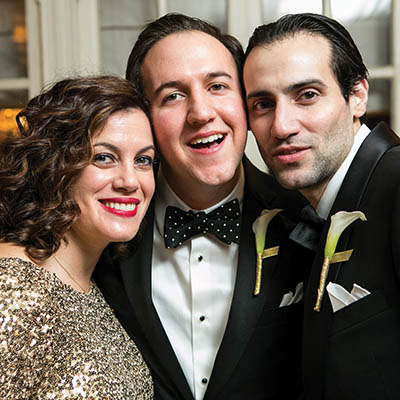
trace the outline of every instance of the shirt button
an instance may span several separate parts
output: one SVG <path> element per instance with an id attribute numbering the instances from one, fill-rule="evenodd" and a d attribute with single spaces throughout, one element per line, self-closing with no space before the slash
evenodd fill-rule
<path id="1" fill-rule="evenodd" d="M 198 260 L 200 263 L 203 259 L 203 256 L 199 255 L 201 256 L 198 256 Z"/>
<path id="2" fill-rule="evenodd" d="M 201 315 L 199 319 L 201 320 L 199 321 L 204 321 L 205 320 L 205 316 L 203 315 L 202 316 Z"/>
<path id="3" fill-rule="evenodd" d="M 204 384 L 205 384 L 209 381 L 205 378 L 203 378 L 201 382 Z"/>

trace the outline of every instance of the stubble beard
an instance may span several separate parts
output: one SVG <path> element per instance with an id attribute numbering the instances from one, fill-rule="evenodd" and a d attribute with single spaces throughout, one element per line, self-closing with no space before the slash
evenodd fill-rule
<path id="1" fill-rule="evenodd" d="M 340 126 L 328 135 L 327 141 L 332 141 L 329 147 L 333 150 L 325 152 L 318 151 L 315 155 L 311 167 L 302 166 L 300 162 L 295 162 L 280 170 L 272 165 L 268 165 L 271 174 L 276 178 L 280 185 L 287 189 L 294 190 L 308 190 L 326 185 L 338 170 L 347 156 L 352 146 L 352 140 L 347 130 Z"/>

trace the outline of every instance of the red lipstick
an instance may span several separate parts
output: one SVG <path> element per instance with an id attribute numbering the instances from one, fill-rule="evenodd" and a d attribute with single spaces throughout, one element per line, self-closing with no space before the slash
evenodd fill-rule
<path id="1" fill-rule="evenodd" d="M 100 203 L 104 210 L 110 213 L 121 217 L 130 218 L 135 216 L 137 212 L 140 201 L 139 199 L 122 197 L 123 198 L 114 198 L 100 199 Z"/>

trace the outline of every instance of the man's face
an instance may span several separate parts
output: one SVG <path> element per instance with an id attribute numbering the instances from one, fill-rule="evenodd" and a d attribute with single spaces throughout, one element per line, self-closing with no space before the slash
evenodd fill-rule
<path id="1" fill-rule="evenodd" d="M 331 53 L 328 41 L 320 35 L 298 34 L 266 46 L 258 46 L 251 51 L 245 63 L 244 78 L 250 126 L 257 139 L 262 156 L 273 174 L 285 188 L 298 189 L 313 203 L 317 203 L 328 182 L 344 160 L 351 148 L 355 134 L 360 125 L 358 118 L 364 113 L 368 86 L 364 80 L 357 87 L 346 103 L 330 65 Z"/>
<path id="2" fill-rule="evenodd" d="M 142 65 L 141 72 L 145 93 L 151 104 L 151 114 L 153 121 L 156 139 L 162 158 L 164 175 L 176 194 L 189 204 L 196 203 L 196 198 L 210 191 L 211 186 L 223 198 L 232 190 L 237 181 L 238 169 L 243 153 L 247 135 L 247 122 L 236 65 L 231 54 L 218 40 L 207 34 L 195 31 L 172 34 L 164 38 L 152 47 L 145 57 Z"/>

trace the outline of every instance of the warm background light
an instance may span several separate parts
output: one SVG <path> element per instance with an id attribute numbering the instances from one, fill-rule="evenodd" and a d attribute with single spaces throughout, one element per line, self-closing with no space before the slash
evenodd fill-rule
<path id="1" fill-rule="evenodd" d="M 18 130 L 15 118 L 16 116 L 21 110 L 20 108 L 6 108 L 4 109 L 0 109 L 0 138 L 4 135 L 9 133 L 16 134 Z"/>

